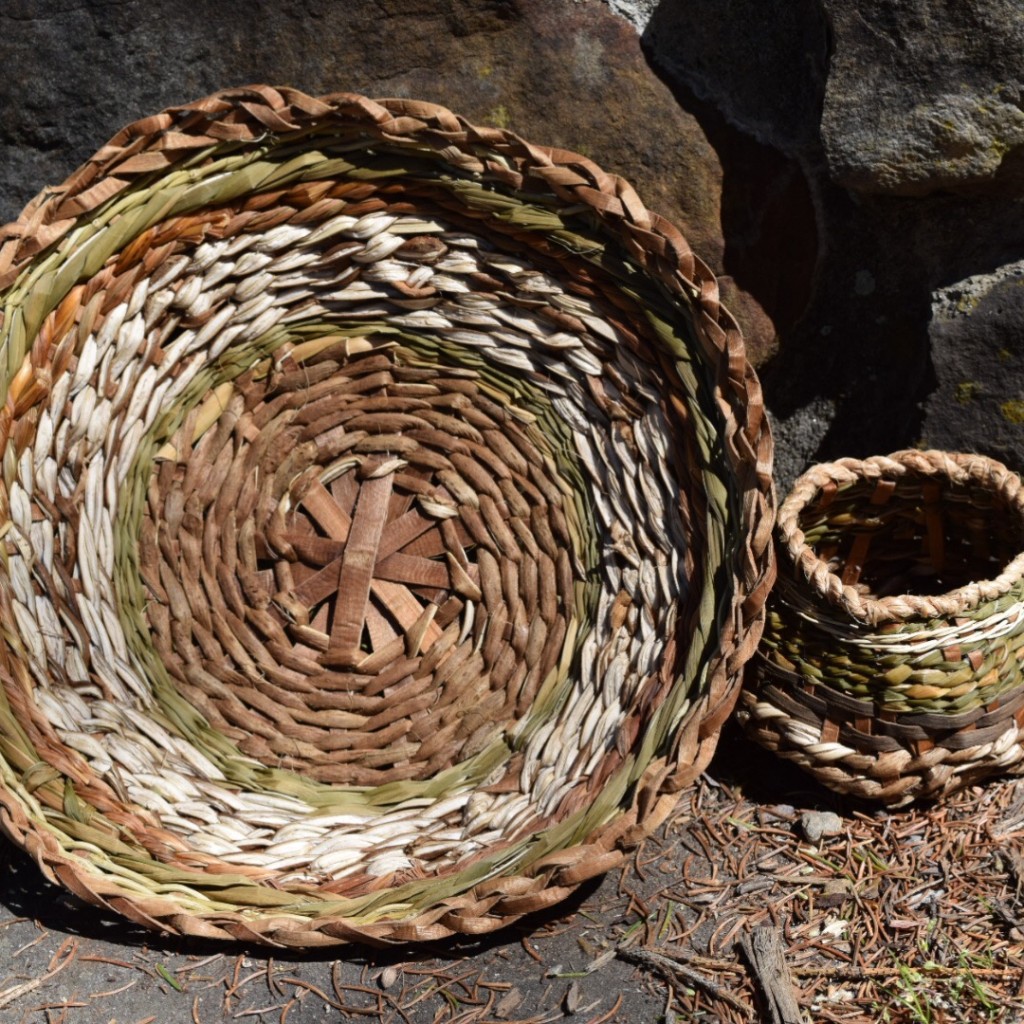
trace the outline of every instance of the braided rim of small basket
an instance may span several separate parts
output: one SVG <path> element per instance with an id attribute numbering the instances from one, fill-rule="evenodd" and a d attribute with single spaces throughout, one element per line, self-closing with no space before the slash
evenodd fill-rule
<path id="1" fill-rule="evenodd" d="M 61 187 L 44 191 L 0 237 L 0 286 L 3 290 L 0 440 L 6 453 L 0 502 L 10 541 L 2 554 L 6 567 L 37 565 L 25 538 L 53 544 L 32 522 L 44 502 L 48 452 L 68 440 L 38 440 L 47 400 L 71 409 L 86 380 L 107 383 L 88 400 L 117 402 L 118 368 L 98 352 L 91 327 L 122 339 L 131 356 L 130 316 L 143 278 L 175 273 L 175 242 L 228 236 L 240 219 L 263 225 L 266 253 L 281 241 L 274 203 L 295 200 L 306 240 L 339 231 L 368 262 L 403 240 L 379 236 L 356 246 L 364 222 L 330 220 L 364 187 L 424 190 L 440 222 L 419 221 L 411 204 L 392 213 L 410 233 L 479 222 L 495 238 L 594 280 L 617 283 L 624 317 L 645 310 L 635 328 L 667 353 L 682 386 L 662 404 L 690 434 L 691 577 L 698 582 L 677 627 L 679 660 L 615 727 L 586 785 L 525 823 L 430 877 L 414 866 L 367 876 L 281 883 L 281 871 L 195 849 L 132 800 L 91 767 L 110 757 L 79 736 L 74 751 L 60 742 L 60 710 L 34 706 L 44 695 L 28 664 L 52 639 L 20 627 L 25 607 L 71 584 L 16 576 L 4 581 L 3 604 L 0 824 L 52 880 L 141 924 L 186 934 L 306 947 L 353 941 L 408 941 L 487 932 L 561 900 L 582 882 L 620 863 L 629 845 L 664 821 L 680 788 L 703 770 L 736 697 L 739 673 L 757 644 L 771 580 L 771 443 L 760 392 L 734 320 L 720 305 L 714 277 L 671 224 L 646 210 L 629 185 L 574 153 L 531 145 L 508 131 L 475 127 L 436 104 L 341 94 L 315 99 L 294 90 L 255 86 L 229 91 L 141 120 L 121 131 Z M 139 529 L 145 565 L 147 483 L 156 457 L 168 465 L 222 419 L 228 431 L 237 412 L 267 408 L 263 378 L 315 373 L 323 360 L 395 359 L 404 376 L 437 348 L 422 332 L 370 316 L 339 322 L 329 304 L 311 322 L 250 330 L 244 346 L 223 344 L 219 362 L 182 391 L 181 410 L 127 437 L 139 451 L 127 473 L 126 514 L 115 557 L 130 649 L 147 665 L 134 551 Z M 414 807 L 454 786 L 464 817 L 473 785 L 500 793 L 523 769 L 523 754 L 552 706 L 569 693 L 553 676 L 526 722 L 431 780 L 389 783 L 375 789 L 330 784 L 253 763 L 196 717 L 151 662 L 160 721 L 135 712 L 131 727 L 170 745 L 177 728 L 205 737 L 191 756 L 203 772 L 212 761 L 240 800 L 262 797 L 267 822 L 298 799 L 333 812 L 344 830 L 380 806 Z M 103 487 L 86 482 L 71 495 L 55 495 L 54 524 L 67 512 L 88 527 L 76 536 L 104 556 Z M 382 507 L 397 479 L 396 459 L 356 460 L 370 507 Z M 193 319 L 189 345 L 235 328 L 175 295 Z M 91 404 L 76 420 L 92 445 L 108 425 Z M 452 566 L 452 585 L 474 594 L 484 584 Z M 431 625 L 429 614 L 409 629 L 405 639 L 418 649 Z M 155 474 L 166 494 L 185 494 L 187 480 Z M 164 586 L 174 611 L 174 582 L 158 568 L 150 587 Z M 262 326 L 261 296 L 251 287 L 250 320 Z M 82 635 L 95 626 L 65 614 L 65 627 Z M 118 293 L 104 296 L 104 283 L 128 271 Z M 361 533 L 381 532 L 357 504 Z M 585 508 L 566 521 L 572 533 L 588 520 Z M 572 479 L 573 458 L 549 456 Z M 486 407 L 511 423 L 505 399 Z M 427 514 L 443 519 L 451 513 L 427 500 Z M 415 313 L 418 296 L 410 285 L 402 298 Z M 517 394 L 529 403 L 532 385 L 525 380 Z"/>
<path id="2" fill-rule="evenodd" d="M 780 548 L 818 596 L 860 622 L 873 626 L 918 619 L 925 620 L 969 614 L 983 604 L 1000 599 L 1020 583 L 1024 572 L 1024 550 L 1011 560 L 995 578 L 966 584 L 941 595 L 900 594 L 878 598 L 861 594 L 853 586 L 846 586 L 806 542 L 800 516 L 812 501 L 824 492 L 867 481 L 898 481 L 905 477 L 940 478 L 962 486 L 972 481 L 1005 500 L 1008 512 L 1024 523 L 1024 491 L 1019 477 L 997 461 L 981 455 L 936 451 L 903 450 L 887 456 L 877 456 L 862 460 L 848 458 L 815 466 L 800 476 L 778 510 L 777 531 Z"/>

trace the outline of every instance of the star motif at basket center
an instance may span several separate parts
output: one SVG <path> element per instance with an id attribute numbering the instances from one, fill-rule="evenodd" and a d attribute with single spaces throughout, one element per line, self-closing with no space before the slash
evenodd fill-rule
<path id="1" fill-rule="evenodd" d="M 357 481 L 354 472 L 345 473 L 326 485 L 318 479 L 305 492 L 300 503 L 308 532 L 289 531 L 285 536 L 300 560 L 292 569 L 297 583 L 291 595 L 311 612 L 311 624 L 329 635 L 327 659 L 333 665 L 357 668 L 372 654 L 403 649 L 407 656 L 425 652 L 443 633 L 435 618 L 440 605 L 452 594 L 464 600 L 479 600 L 478 567 L 466 558 L 461 541 L 468 541 L 461 529 L 423 511 L 411 496 L 395 489 L 395 472 L 376 475 L 371 471 Z M 310 530 L 313 523 L 324 536 Z"/>

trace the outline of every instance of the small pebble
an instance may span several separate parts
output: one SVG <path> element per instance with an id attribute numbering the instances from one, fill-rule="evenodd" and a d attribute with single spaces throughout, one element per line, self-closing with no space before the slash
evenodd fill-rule
<path id="1" fill-rule="evenodd" d="M 813 842 L 818 842 L 823 836 L 833 836 L 841 833 L 843 825 L 842 819 L 834 812 L 806 811 L 802 813 L 800 821 L 802 830 L 807 839 Z"/>
<path id="2" fill-rule="evenodd" d="M 839 907 L 852 895 L 853 887 L 849 880 L 844 878 L 830 880 L 824 883 L 821 894 L 816 902 L 818 906 L 829 908 Z"/>

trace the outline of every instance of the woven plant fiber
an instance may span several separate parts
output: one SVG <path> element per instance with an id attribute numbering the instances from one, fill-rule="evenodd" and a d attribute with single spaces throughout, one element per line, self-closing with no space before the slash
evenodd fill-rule
<path id="1" fill-rule="evenodd" d="M 573 153 L 531 145 L 505 130 L 477 128 L 435 104 L 253 87 L 218 94 L 127 126 L 61 187 L 44 191 L 0 237 L 2 303 L 0 553 L 0 824 L 52 880 L 141 924 L 180 933 L 306 947 L 353 941 L 411 941 L 487 932 L 564 899 L 580 883 L 613 867 L 672 809 L 675 793 L 706 765 L 759 635 L 771 576 L 771 446 L 757 382 L 712 276 L 673 226 L 646 209 L 628 184 Z"/>
<path id="2" fill-rule="evenodd" d="M 941 796 L 967 784 L 1021 766 L 1024 755 L 1024 497 L 1019 477 L 989 457 L 934 451 L 901 451 L 889 456 L 819 465 L 804 473 L 780 508 L 776 530 L 780 576 L 770 599 L 765 633 L 737 714 L 749 735 L 837 791 L 894 805 Z"/>

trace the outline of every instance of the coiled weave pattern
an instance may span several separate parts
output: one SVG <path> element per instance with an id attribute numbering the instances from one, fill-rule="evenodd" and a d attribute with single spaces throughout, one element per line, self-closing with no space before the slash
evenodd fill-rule
<path id="1" fill-rule="evenodd" d="M 261 86 L 221 93 L 128 126 L 61 188 L 45 192 L 0 236 L 2 519 L 0 698 L 0 825 L 53 877 L 81 896 L 155 928 L 301 947 L 352 941 L 407 941 L 486 932 L 564 898 L 577 884 L 618 864 L 631 844 L 665 818 L 679 788 L 703 769 L 758 636 L 771 573 L 771 447 L 757 383 L 712 276 L 673 227 L 645 209 L 629 185 L 575 154 L 530 145 L 509 132 L 477 128 L 436 105 L 342 94 L 321 99 Z"/>
<path id="2" fill-rule="evenodd" d="M 752 738 L 804 768 L 832 789 L 897 806 L 919 798 L 936 798 L 982 778 L 1020 767 L 1024 759 L 1024 493 L 1019 476 L 984 456 L 913 450 L 864 460 L 846 459 L 812 468 L 800 478 L 778 512 L 779 574 L 752 683 L 742 696 L 738 716 Z"/>

